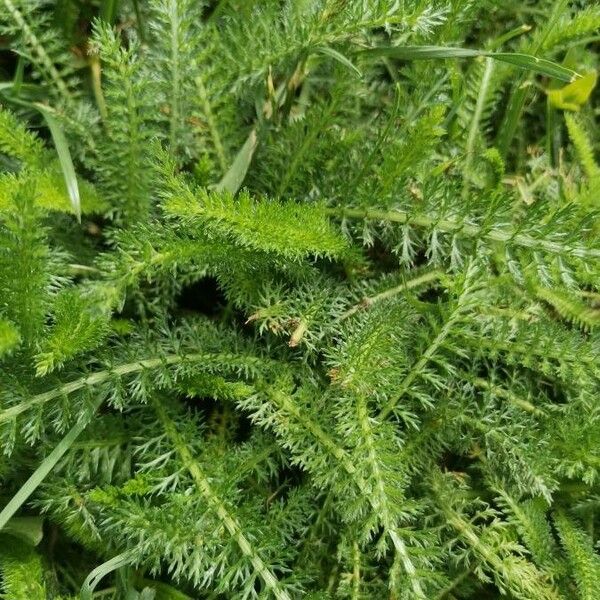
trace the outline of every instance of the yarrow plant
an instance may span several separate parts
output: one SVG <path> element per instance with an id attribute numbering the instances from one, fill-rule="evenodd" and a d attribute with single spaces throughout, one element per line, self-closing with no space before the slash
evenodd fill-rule
<path id="1" fill-rule="evenodd" d="M 595 94 L 600 4 L 589 1 L 356 0 L 241 1 L 147 0 L 0 0 L 0 570 L 0 596 L 6 600 L 87 599 L 310 599 L 469 600 L 506 597 L 522 600 L 600 599 L 599 517 L 600 487 L 600 262 L 598 133 Z"/>

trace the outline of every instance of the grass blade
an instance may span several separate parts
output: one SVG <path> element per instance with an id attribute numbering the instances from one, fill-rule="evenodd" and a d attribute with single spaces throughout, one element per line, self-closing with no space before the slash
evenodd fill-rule
<path id="1" fill-rule="evenodd" d="M 512 64 L 524 70 L 529 70 L 556 79 L 567 82 L 572 82 L 581 77 L 578 73 L 551 61 L 526 54 L 512 53 L 485 53 L 484 55 L 500 61 Z"/>
<path id="2" fill-rule="evenodd" d="M 423 60 L 436 59 L 459 58 L 469 58 L 481 56 L 481 51 L 471 49 L 455 47 L 431 46 L 378 46 L 363 50 L 360 52 L 376 56 L 383 56 L 405 60 Z"/>
<path id="3" fill-rule="evenodd" d="M 72 428 L 46 458 L 42 462 L 34 472 L 13 497 L 0 513 L 0 531 L 4 528 L 10 520 L 23 504 L 37 488 L 71 446 L 88 424 L 88 419 L 80 419 Z M 102 401 L 97 401 L 92 412 L 95 412 Z"/>
<path id="4" fill-rule="evenodd" d="M 119 8 L 120 0 L 104 0 L 101 5 L 100 18 L 108 23 L 113 24 L 117 15 Z"/>
<path id="5" fill-rule="evenodd" d="M 315 49 L 316 52 L 332 58 L 341 64 L 346 67 L 354 73 L 359 77 L 362 77 L 362 73 L 349 59 L 339 52 L 332 48 L 327 46 L 322 46 Z"/>
<path id="6" fill-rule="evenodd" d="M 377 56 L 384 56 L 406 60 L 424 60 L 437 59 L 460 58 L 488 57 L 503 62 L 511 64 L 525 70 L 530 70 L 546 76 L 568 82 L 574 81 L 581 76 L 576 72 L 551 61 L 526 54 L 503 52 L 494 52 L 456 47 L 430 46 L 383 46 L 366 49 L 361 52 Z"/>
<path id="7" fill-rule="evenodd" d="M 77 179 L 67 140 L 59 123 L 47 107 L 39 103 L 33 104 L 43 115 L 49 128 L 58 156 L 63 173 L 68 193 L 71 203 L 73 209 L 79 222 L 81 222 L 81 203 Z"/>
<path id="8" fill-rule="evenodd" d="M 254 128 L 250 133 L 246 141 L 236 156 L 231 166 L 220 181 L 214 188 L 218 191 L 222 191 L 226 190 L 234 194 L 240 189 L 247 172 L 257 145 L 257 135 Z"/>
<path id="9" fill-rule="evenodd" d="M 43 519 L 38 516 L 32 516 L 30 517 L 15 517 L 9 520 L 5 527 L 2 529 L 2 533 L 19 539 L 30 546 L 37 546 L 41 541 L 43 537 Z"/>
<path id="10" fill-rule="evenodd" d="M 92 600 L 94 591 L 99 582 L 108 574 L 124 566 L 128 565 L 131 561 L 131 557 L 129 552 L 124 552 L 103 563 L 91 571 L 85 580 L 80 591 L 80 600 Z"/>

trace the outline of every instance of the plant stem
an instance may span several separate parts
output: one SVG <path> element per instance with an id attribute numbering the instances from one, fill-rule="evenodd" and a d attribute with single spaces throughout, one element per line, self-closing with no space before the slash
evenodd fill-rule
<path id="1" fill-rule="evenodd" d="M 430 228 L 434 227 L 443 232 L 471 238 L 481 238 L 493 243 L 510 244 L 534 250 L 541 250 L 553 254 L 561 255 L 568 254 L 581 258 L 600 259 L 600 249 L 569 246 L 556 242 L 536 238 L 527 234 L 520 234 L 508 229 L 484 229 L 478 225 L 452 219 L 439 219 L 425 215 L 413 215 L 404 210 L 355 209 L 342 207 L 326 208 L 328 214 L 342 218 L 363 219 L 378 221 L 386 221 L 413 225 L 419 227 Z"/>

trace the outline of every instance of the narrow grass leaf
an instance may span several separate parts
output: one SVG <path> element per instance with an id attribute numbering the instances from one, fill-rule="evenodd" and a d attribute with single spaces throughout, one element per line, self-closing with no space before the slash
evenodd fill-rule
<path id="1" fill-rule="evenodd" d="M 87 425 L 88 419 L 80 419 L 72 428 L 46 458 L 42 462 L 34 472 L 13 497 L 0 513 L 0 530 L 3 530 L 9 521 L 48 475 L 71 446 Z M 100 405 L 99 400 L 94 407 L 94 413 Z"/>
<path id="2" fill-rule="evenodd" d="M 120 0 L 104 0 L 101 5 L 100 15 L 103 20 L 109 23 L 113 23 L 118 12 Z"/>
<path id="3" fill-rule="evenodd" d="M 91 571 L 85 580 L 80 591 L 80 596 L 81 600 L 92 600 L 94 591 L 99 582 L 108 574 L 124 566 L 128 565 L 131 561 L 131 557 L 129 551 L 116 556 L 100 565 Z"/>
<path id="4" fill-rule="evenodd" d="M 237 193 L 243 182 L 253 157 L 257 144 L 257 137 L 256 130 L 253 129 L 242 147 L 236 156 L 231 166 L 220 181 L 214 188 L 218 191 L 228 191 L 233 194 Z"/>
<path id="5" fill-rule="evenodd" d="M 74 211 L 79 222 L 81 222 L 81 203 L 79 189 L 76 175 L 72 159 L 67 140 L 59 123 L 47 108 L 43 104 L 35 103 L 35 107 L 42 113 L 50 130 L 62 170 L 71 204 Z"/>
<path id="6" fill-rule="evenodd" d="M 322 46 L 315 49 L 316 52 L 327 56 L 335 60 L 353 72 L 359 77 L 362 77 L 362 72 L 345 56 L 336 50 L 330 47 L 326 46 Z"/>
<path id="7" fill-rule="evenodd" d="M 43 518 L 38 516 L 33 516 L 29 517 L 15 517 L 11 518 L 2 530 L 2 534 L 7 534 L 13 537 L 18 538 L 30 546 L 37 546 L 41 541 L 43 537 Z"/>
<path id="8" fill-rule="evenodd" d="M 496 60 L 512 64 L 520 68 L 533 71 L 540 74 L 563 81 L 569 82 L 573 82 L 580 78 L 580 74 L 570 69 L 551 61 L 526 54 L 512 53 L 485 53 L 484 56 L 488 56 Z"/>
<path id="9" fill-rule="evenodd" d="M 455 47 L 431 46 L 381 46 L 367 49 L 361 52 L 377 56 L 386 56 L 406 60 L 418 60 L 462 58 L 489 57 L 499 61 L 511 64 L 525 70 L 530 70 L 543 75 L 568 82 L 575 81 L 580 75 L 576 72 L 551 61 L 526 54 L 502 52 L 492 52 L 474 49 Z"/>

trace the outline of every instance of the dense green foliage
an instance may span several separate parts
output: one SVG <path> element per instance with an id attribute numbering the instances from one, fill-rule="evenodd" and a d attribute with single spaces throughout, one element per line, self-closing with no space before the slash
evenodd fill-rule
<path id="1" fill-rule="evenodd" d="M 569 0 L 267 0 L 0 0 L 0 507 L 0 596 L 7 600 L 118 598 L 133 600 L 269 598 L 440 600 L 446 599 L 593 600 L 600 599 L 600 276 L 598 127 L 595 97 L 600 3 Z"/>

